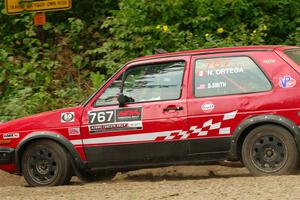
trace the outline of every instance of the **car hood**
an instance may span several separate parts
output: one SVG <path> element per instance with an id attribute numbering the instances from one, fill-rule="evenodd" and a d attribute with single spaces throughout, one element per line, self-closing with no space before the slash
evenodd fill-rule
<path id="1" fill-rule="evenodd" d="M 78 106 L 76 107 L 68 108 L 51 111 L 46 112 L 26 117 L 18 119 L 3 123 L 0 123 L 0 133 L 15 132 L 27 131 L 31 130 L 32 131 L 39 130 L 43 129 L 44 130 L 69 126 L 80 126 L 81 115 L 84 108 L 82 106 Z M 62 121 L 62 115 L 66 113 L 72 113 L 74 114 L 74 118 L 75 119 L 70 122 L 66 122 Z"/>

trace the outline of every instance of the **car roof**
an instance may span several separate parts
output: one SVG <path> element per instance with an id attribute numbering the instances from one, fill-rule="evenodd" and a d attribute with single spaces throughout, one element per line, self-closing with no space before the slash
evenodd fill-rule
<path id="1" fill-rule="evenodd" d="M 134 59 L 133 61 L 138 61 L 152 59 L 167 57 L 182 56 L 190 55 L 207 54 L 224 53 L 235 52 L 254 51 L 272 51 L 277 50 L 282 51 L 287 49 L 296 48 L 300 48 L 295 46 L 275 45 L 265 45 L 263 46 L 242 46 L 230 47 L 214 48 L 210 48 L 194 50 L 183 51 L 167 53 L 150 55 L 149 56 L 145 56 Z"/>

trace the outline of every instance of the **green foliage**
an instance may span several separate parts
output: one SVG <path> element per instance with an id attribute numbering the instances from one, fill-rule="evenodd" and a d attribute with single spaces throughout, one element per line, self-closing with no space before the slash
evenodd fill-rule
<path id="1" fill-rule="evenodd" d="M 194 49 L 216 46 L 218 47 L 227 46 L 270 44 L 277 44 L 300 45 L 300 2 L 293 0 L 259 0 L 255 1 L 245 0 L 169 0 L 162 1 L 149 0 L 89 1 L 73 0 L 73 9 L 69 11 L 47 13 L 47 23 L 44 27 L 46 35 L 46 42 L 43 46 L 37 38 L 37 28 L 32 24 L 33 14 L 25 13 L 19 16 L 8 16 L 0 12 L 0 120 L 6 120 L 63 107 L 76 105 L 85 99 L 119 68 L 130 59 L 140 56 L 152 54 L 154 48 L 161 48 L 171 51 Z M 4 3 L 0 0 L 0 7 L 4 9 Z M 44 57 L 40 57 L 42 46 Z"/>
<path id="2" fill-rule="evenodd" d="M 120 11 L 117 11 L 113 17 L 105 21 L 102 27 L 107 29 L 111 33 L 112 37 L 108 39 L 100 49 L 107 61 L 124 62 L 124 58 L 150 54 L 153 47 L 160 47 L 172 51 L 187 49 L 194 49 L 213 46 L 252 45 L 265 44 L 273 44 L 296 43 L 297 36 L 293 36 L 297 27 L 299 27 L 300 7 L 300 2 L 291 0 L 270 1 L 226 0 L 216 0 L 212 1 L 202 0 L 185 0 L 147 1 L 123 0 L 120 4 Z M 118 51 L 117 55 L 110 53 Z M 104 67 L 106 62 L 99 66 Z"/>

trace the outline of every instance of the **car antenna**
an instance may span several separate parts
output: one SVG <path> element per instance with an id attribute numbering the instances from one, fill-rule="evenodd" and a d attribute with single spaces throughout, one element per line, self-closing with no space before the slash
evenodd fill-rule
<path id="1" fill-rule="evenodd" d="M 154 49 L 154 54 L 164 54 L 169 52 L 163 49 Z"/>

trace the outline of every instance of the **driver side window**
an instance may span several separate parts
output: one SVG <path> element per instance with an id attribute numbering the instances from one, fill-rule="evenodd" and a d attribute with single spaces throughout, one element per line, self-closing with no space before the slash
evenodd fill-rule
<path id="1" fill-rule="evenodd" d="M 123 90 L 123 94 L 129 98 L 131 102 L 146 102 L 155 101 L 172 100 L 179 99 L 181 95 L 181 90 L 184 70 L 185 62 L 170 62 L 166 63 L 159 63 L 134 67 L 130 69 L 126 72 L 125 80 Z"/>
<path id="2" fill-rule="evenodd" d="M 178 62 L 158 63 L 139 66 L 132 67 L 125 72 L 125 79 L 123 87 L 123 93 L 128 99 L 127 103 L 140 102 L 160 101 L 167 100 L 172 100 L 179 99 L 181 95 L 182 81 L 184 72 L 185 62 L 180 61 Z M 122 74 L 110 84 L 96 101 L 94 104 L 95 107 L 100 106 L 114 105 L 118 105 L 118 95 L 121 89 L 123 74 Z"/>
<path id="3" fill-rule="evenodd" d="M 94 104 L 95 107 L 102 106 L 113 105 L 117 105 L 118 103 L 117 97 L 120 92 L 122 81 L 122 75 L 124 74 L 122 74 L 112 82 L 100 96 L 96 101 Z"/>

